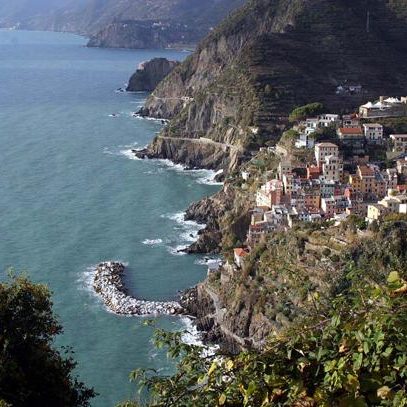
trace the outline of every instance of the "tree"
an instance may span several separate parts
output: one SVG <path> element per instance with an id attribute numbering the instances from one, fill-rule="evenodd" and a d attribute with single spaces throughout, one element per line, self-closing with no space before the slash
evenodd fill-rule
<path id="1" fill-rule="evenodd" d="M 289 116 L 289 121 L 292 122 L 303 120 L 308 117 L 318 115 L 323 113 L 324 108 L 323 104 L 319 103 L 312 103 L 304 106 L 298 107 L 293 110 Z"/>
<path id="2" fill-rule="evenodd" d="M 296 140 L 297 140 L 299 136 L 298 132 L 292 129 L 289 130 L 284 132 L 280 139 L 279 144 L 289 149 L 290 149 L 294 148 Z"/>
<path id="3" fill-rule="evenodd" d="M 32 283 L 26 277 L 11 277 L 9 281 L 0 284 L 0 406 L 53 406 L 57 407 L 84 406 L 89 406 L 89 400 L 95 396 L 94 390 L 87 387 L 72 374 L 76 365 L 70 349 L 65 350 L 63 355 L 53 347 L 53 341 L 56 336 L 62 333 L 62 328 L 53 314 L 51 296 L 46 286 Z"/>

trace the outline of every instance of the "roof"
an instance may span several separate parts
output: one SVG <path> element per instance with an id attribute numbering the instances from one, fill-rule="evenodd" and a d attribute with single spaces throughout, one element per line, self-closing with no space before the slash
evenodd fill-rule
<path id="1" fill-rule="evenodd" d="M 320 167 L 316 166 L 309 166 L 308 168 L 307 166 L 307 171 L 308 169 L 309 173 L 314 174 L 320 174 L 321 170 Z"/>
<path id="2" fill-rule="evenodd" d="M 407 134 L 391 134 L 390 137 L 393 138 L 397 138 L 395 137 L 400 138 L 407 138 Z"/>
<path id="3" fill-rule="evenodd" d="M 344 120 L 359 119 L 356 113 L 352 113 L 352 114 L 343 115 L 343 118 Z"/>
<path id="4" fill-rule="evenodd" d="M 394 104 L 397 103 L 401 103 L 401 100 L 397 99 L 399 98 L 390 97 L 384 100 L 384 101 L 388 103 Z"/>
<path id="5" fill-rule="evenodd" d="M 331 147 L 337 148 L 339 147 L 335 144 L 327 142 L 322 142 L 324 143 L 319 143 L 315 146 L 317 147 L 321 147 L 320 148 L 322 147 L 324 148 Z"/>
<path id="6" fill-rule="evenodd" d="M 375 173 L 373 169 L 370 167 L 366 165 L 360 165 L 362 166 L 358 166 L 358 170 L 359 170 L 362 176 L 374 176 Z"/>
<path id="7" fill-rule="evenodd" d="M 235 248 L 234 250 L 234 254 L 239 257 L 244 257 L 248 255 L 249 254 L 245 249 L 241 248 Z"/>
<path id="8" fill-rule="evenodd" d="M 345 135 L 349 135 L 358 134 L 362 135 L 363 133 L 362 129 L 359 127 L 355 128 L 340 128 L 338 131 L 343 134 Z"/>
<path id="9" fill-rule="evenodd" d="M 377 123 L 365 123 L 367 124 L 363 124 L 364 127 L 371 128 L 379 127 L 383 128 L 383 126 L 381 124 Z"/>

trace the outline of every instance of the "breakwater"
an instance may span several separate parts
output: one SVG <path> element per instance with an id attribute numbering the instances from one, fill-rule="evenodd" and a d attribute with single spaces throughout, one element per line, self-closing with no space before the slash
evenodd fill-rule
<path id="1" fill-rule="evenodd" d="M 163 302 L 157 301 L 149 301 L 141 299 L 137 299 L 129 295 L 123 282 L 123 278 L 125 267 L 121 262 L 103 262 L 96 266 L 93 282 L 94 291 L 99 294 L 107 307 L 114 313 L 122 315 L 138 315 L 142 316 L 155 315 L 173 315 L 182 313 L 182 307 L 178 302 L 174 301 Z"/>

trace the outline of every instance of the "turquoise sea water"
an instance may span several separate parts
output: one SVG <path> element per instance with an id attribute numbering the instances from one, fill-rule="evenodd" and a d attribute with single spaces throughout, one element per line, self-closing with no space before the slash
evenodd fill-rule
<path id="1" fill-rule="evenodd" d="M 182 59 L 188 54 L 171 51 L 139 51 L 88 49 L 84 46 L 86 40 L 73 35 L 53 33 L 0 31 L 0 277 L 5 278 L 7 267 L 12 266 L 19 271 L 27 271 L 34 281 L 48 284 L 53 293 L 55 309 L 65 329 L 63 337 L 59 339 L 58 344 L 73 346 L 79 363 L 78 372 L 82 380 L 94 387 L 101 395 L 94 401 L 93 406 L 110 406 L 133 395 L 135 390 L 128 380 L 128 373 L 136 367 L 152 367 L 165 371 L 171 368 L 164 356 L 158 354 L 151 343 L 152 328 L 143 327 L 141 318 L 118 317 L 107 311 L 91 289 L 89 268 L 101 261 L 115 259 L 128 263 L 127 284 L 134 295 L 149 299 L 173 299 L 178 291 L 194 284 L 204 277 L 206 270 L 199 257 L 178 255 L 177 247 L 186 245 L 198 228 L 194 224 L 182 222 L 182 213 L 190 202 L 214 192 L 219 187 L 206 184 L 207 172 L 186 173 L 179 168 L 157 161 L 131 160 L 130 148 L 145 146 L 160 129 L 161 123 L 132 117 L 130 113 L 142 105 L 145 94 L 116 93 L 141 61 L 157 56 Z M 157 325 L 171 329 L 183 328 L 183 322 L 176 318 L 160 318 Z M 119 117 L 109 117 L 113 112 Z"/>

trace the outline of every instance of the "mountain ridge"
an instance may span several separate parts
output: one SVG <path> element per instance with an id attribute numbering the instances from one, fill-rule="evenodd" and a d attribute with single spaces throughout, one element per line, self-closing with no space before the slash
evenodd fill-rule
<path id="1" fill-rule="evenodd" d="M 13 0 L 13 4 L 6 0 L 0 0 L 0 27 L 39 30 L 74 32 L 91 37 L 90 46 L 98 46 L 132 48 L 165 47 L 174 43 L 188 43 L 194 45 L 202 38 L 232 10 L 243 4 L 245 0 L 210 0 L 205 3 L 195 0 L 134 0 L 59 0 L 55 1 L 43 0 Z M 161 35 L 162 42 L 148 42 L 148 35 Z M 155 30 L 149 29 L 147 22 L 162 24 Z M 165 28 L 169 33 L 160 31 Z M 140 36 L 139 42 L 135 41 Z"/>
<path id="2" fill-rule="evenodd" d="M 252 0 L 225 20 L 198 45 L 196 52 L 175 69 L 156 89 L 147 101 L 141 114 L 171 119 L 169 126 L 162 132 L 162 136 L 197 139 L 204 137 L 241 147 L 246 152 L 268 143 L 274 144 L 282 133 L 289 113 L 294 107 L 317 101 L 324 103 L 328 110 L 345 111 L 352 110 L 367 100 L 383 94 L 407 94 L 407 74 L 401 67 L 407 61 L 405 7 L 399 2 L 389 4 L 383 0 L 354 2 L 347 0 L 334 1 L 330 0 Z M 173 148 L 158 138 L 146 152 L 146 156 L 172 159 L 181 163 L 179 149 L 189 149 L 184 143 L 173 143 Z M 336 93 L 338 87 L 345 84 L 362 84 L 362 93 L 354 95 L 340 95 Z M 239 162 L 230 156 L 224 161 Z M 197 160 L 196 167 L 200 166 L 203 160 Z M 368 11 L 370 23 L 367 27 Z"/>

